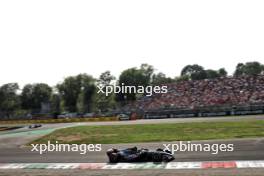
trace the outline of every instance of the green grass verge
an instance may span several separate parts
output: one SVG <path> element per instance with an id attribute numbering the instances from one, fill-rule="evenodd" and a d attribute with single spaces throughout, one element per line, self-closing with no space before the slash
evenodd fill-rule
<path id="1" fill-rule="evenodd" d="M 62 129 L 56 131 L 44 137 L 37 140 L 33 141 L 33 143 L 45 143 L 49 140 L 54 143 L 57 141 L 61 143 L 77 144 L 86 143 L 88 144 L 93 143 L 105 144 L 126 143 L 149 142 L 165 141 L 190 140 L 197 140 L 220 139 L 236 138 L 259 137 L 264 137 L 264 120 L 247 120 L 249 121 L 229 122 L 212 122 L 186 123 L 164 124 L 153 124 L 131 125 L 98 126 L 81 126 Z"/>

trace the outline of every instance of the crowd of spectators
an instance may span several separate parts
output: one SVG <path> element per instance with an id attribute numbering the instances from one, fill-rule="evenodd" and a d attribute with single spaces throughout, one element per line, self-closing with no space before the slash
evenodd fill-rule
<path id="1" fill-rule="evenodd" d="M 230 106 L 234 106 L 256 104 L 264 103 L 264 75 L 257 76 L 252 76 L 230 77 L 226 77 L 214 79 L 208 79 L 192 81 L 183 81 L 176 83 L 167 84 L 168 88 L 168 93 L 164 94 L 154 94 L 153 96 L 149 97 L 144 96 L 142 97 L 132 104 L 129 105 L 134 108 L 148 110 L 153 109 L 157 109 L 166 107 L 179 108 L 183 108 L 192 109 L 200 107 L 217 106 L 226 105 Z"/>

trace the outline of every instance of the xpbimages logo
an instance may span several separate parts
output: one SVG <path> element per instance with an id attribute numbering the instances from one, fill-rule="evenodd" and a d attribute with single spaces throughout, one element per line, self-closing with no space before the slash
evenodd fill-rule
<path id="1" fill-rule="evenodd" d="M 32 148 L 31 151 L 34 152 L 39 152 L 39 154 L 42 154 L 46 152 L 79 152 L 81 155 L 86 154 L 89 152 L 98 152 L 102 150 L 101 145 L 102 144 L 79 144 L 81 145 L 75 144 L 60 144 L 57 140 L 53 145 L 49 140 L 47 144 L 31 144 Z"/>
<path id="2" fill-rule="evenodd" d="M 168 87 L 164 85 L 164 86 L 128 86 L 123 83 L 120 85 L 115 85 L 101 86 L 97 86 L 98 90 L 97 93 L 102 93 L 108 96 L 112 93 L 118 94 L 119 93 L 124 93 L 122 94 L 131 93 L 142 94 L 146 94 L 146 96 L 152 96 L 154 92 L 156 94 L 162 93 L 163 94 L 164 94 L 168 92 L 167 88 Z"/>
<path id="3" fill-rule="evenodd" d="M 163 144 L 164 148 L 164 150 L 168 150 L 172 152 L 173 155 L 176 152 L 209 152 L 214 155 L 219 153 L 220 152 L 233 152 L 234 150 L 234 144 L 228 143 L 230 144 L 211 144 L 205 143 L 201 144 L 193 143 L 190 141 L 180 141 L 179 143 L 175 144 Z"/>

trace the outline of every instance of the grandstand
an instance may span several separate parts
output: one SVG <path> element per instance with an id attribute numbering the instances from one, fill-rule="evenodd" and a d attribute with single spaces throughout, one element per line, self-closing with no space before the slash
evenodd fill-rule
<path id="1" fill-rule="evenodd" d="M 125 107 L 138 111 L 144 111 L 145 118 L 157 118 L 180 117 L 200 116 L 225 115 L 259 114 L 263 113 L 264 107 L 264 75 L 260 75 L 256 76 L 225 77 L 214 79 L 209 79 L 190 81 L 183 81 L 176 83 L 167 84 L 168 88 L 168 94 L 155 94 L 150 97 L 143 96 L 135 102 Z"/>

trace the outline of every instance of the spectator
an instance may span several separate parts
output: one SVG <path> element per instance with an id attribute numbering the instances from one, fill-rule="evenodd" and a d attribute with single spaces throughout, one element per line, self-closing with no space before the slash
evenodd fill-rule
<path id="1" fill-rule="evenodd" d="M 191 109 L 208 106 L 215 106 L 228 105 L 232 106 L 239 105 L 246 105 L 260 103 L 264 103 L 264 75 L 254 77 L 252 76 L 246 76 L 225 78 L 209 79 L 193 81 L 184 81 L 176 83 L 167 84 L 168 88 L 168 93 L 164 94 L 155 94 L 150 97 L 142 97 L 135 102 L 127 106 L 126 108 L 134 108 L 148 110 L 153 109 L 157 109 L 166 107 L 185 108 Z"/>

